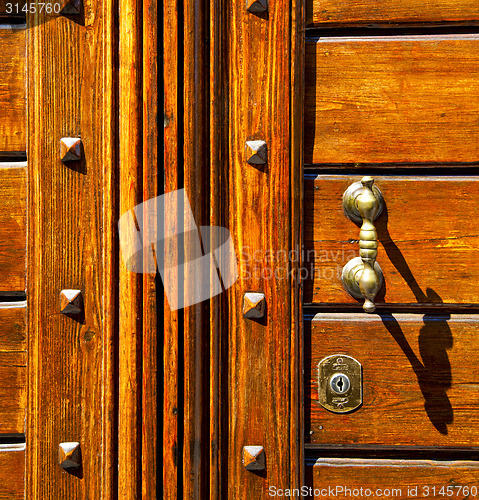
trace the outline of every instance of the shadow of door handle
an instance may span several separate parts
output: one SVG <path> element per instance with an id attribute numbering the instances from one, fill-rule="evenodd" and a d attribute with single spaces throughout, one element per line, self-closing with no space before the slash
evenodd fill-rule
<path id="1" fill-rule="evenodd" d="M 353 184 L 347 189 L 343 196 L 343 207 L 346 215 L 355 222 L 362 222 L 359 237 L 359 256 L 349 261 L 343 269 L 342 276 L 343 285 L 352 296 L 358 299 L 364 298 L 363 308 L 365 312 L 370 313 L 374 312 L 376 308 L 374 300 L 384 281 L 382 271 L 376 260 L 378 252 L 377 232 L 373 222 L 382 212 L 384 205 L 384 200 L 380 191 L 374 184 L 374 178 L 365 175 L 360 181 Z"/>

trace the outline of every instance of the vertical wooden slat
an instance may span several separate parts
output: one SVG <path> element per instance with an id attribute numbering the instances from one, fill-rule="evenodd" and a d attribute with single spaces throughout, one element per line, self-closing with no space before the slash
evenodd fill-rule
<path id="1" fill-rule="evenodd" d="M 157 395 L 157 326 L 158 322 L 157 313 L 157 281 L 154 272 L 143 275 L 143 345 L 142 358 L 143 362 L 142 411 L 142 499 L 157 498 L 157 422 L 158 418 Z M 143 7 L 143 112 L 143 200 L 149 200 L 158 196 L 159 167 L 158 162 L 158 130 L 157 123 L 158 113 L 157 64 L 158 53 L 157 44 L 157 3 L 153 0 L 144 0 Z M 147 240 L 157 233 L 157 227 L 159 214 L 154 212 L 144 214 L 144 224 L 147 228 L 146 235 Z M 152 250 L 148 245 L 145 249 L 147 260 Z"/>
<path id="2" fill-rule="evenodd" d="M 165 297 L 163 311 L 164 330 L 163 337 L 163 423 L 162 436 L 163 440 L 162 461 L 163 468 L 162 473 L 162 490 L 164 500 L 172 500 L 178 498 L 178 457 L 180 450 L 178 430 L 179 406 L 178 394 L 179 388 L 179 354 L 178 347 L 180 326 L 179 321 L 181 312 L 171 310 Z M 178 18 L 179 0 L 168 0 L 163 3 L 163 17 L 164 21 L 163 36 L 164 136 L 164 193 L 175 191 L 180 188 L 180 168 L 178 160 L 181 150 L 179 127 L 181 123 L 179 113 L 179 102 L 180 96 L 178 79 L 179 71 L 178 65 L 179 35 Z M 174 267 L 177 256 L 177 249 L 173 240 L 165 250 L 165 255 L 171 255 L 168 264 Z M 177 224 L 176 213 L 172 217 L 165 213 L 165 228 L 173 233 Z"/>
<path id="3" fill-rule="evenodd" d="M 298 486 L 305 485 L 304 426 L 304 386 L 303 373 L 304 369 L 303 316 L 302 276 L 303 262 L 303 229 L 302 225 L 303 215 L 303 164 L 304 105 L 305 67 L 304 61 L 305 43 L 305 26 L 306 8 L 304 0 L 293 0 L 291 4 L 291 61 L 291 98 L 290 120 L 291 152 L 291 215 L 290 219 L 291 235 L 291 249 L 295 250 L 297 257 L 296 261 L 290 263 L 290 269 L 292 273 L 291 316 L 291 351 L 290 355 L 291 363 L 291 427 L 290 438 L 292 454 L 291 469 L 291 484 Z"/>
<path id="4" fill-rule="evenodd" d="M 201 0 L 184 0 L 183 61 L 184 90 L 183 97 L 184 114 L 183 119 L 183 174 L 184 186 L 197 226 L 201 225 L 207 218 L 205 207 L 208 199 L 208 182 L 206 162 L 207 146 L 207 123 L 206 100 L 207 84 L 205 80 L 206 63 L 205 52 L 205 2 Z M 207 441 L 205 437 L 205 388 L 208 384 L 205 374 L 208 358 L 204 357 L 206 333 L 209 329 L 209 316 L 206 301 L 198 304 L 188 306 L 183 310 L 184 326 L 184 414 L 183 437 L 183 498 L 202 499 L 206 493 Z M 194 269 L 194 234 L 185 241 L 184 255 L 185 261 L 185 277 Z M 191 294 L 204 284 L 199 282 L 185 283 L 185 299 L 189 299 Z"/>
<path id="5" fill-rule="evenodd" d="M 119 338 L 119 418 L 118 437 L 119 441 L 118 464 L 119 483 L 118 488 L 119 497 L 129 499 L 141 497 L 141 451 L 142 440 L 141 435 L 142 367 L 142 340 L 143 314 L 142 310 L 143 276 L 127 269 L 124 262 L 120 261 L 119 275 L 120 281 Z M 142 2 L 138 0 L 120 0 L 119 5 L 119 145 L 120 215 L 124 214 L 142 202 L 142 141 L 143 123 L 142 68 Z"/>
<path id="6" fill-rule="evenodd" d="M 27 266 L 29 406 L 27 426 L 27 469 L 26 498 L 112 498 L 114 474 L 112 430 L 113 380 L 112 376 L 114 304 L 116 291 L 113 249 L 115 218 L 112 185 L 115 166 L 113 126 L 114 97 L 112 48 L 114 31 L 112 1 L 84 0 L 82 15 L 47 18 L 40 15 L 28 16 L 28 173 L 28 262 Z M 58 447 L 61 441 L 79 441 L 82 449 L 82 468 L 67 473 L 57 465 Z M 74 317 L 60 314 L 59 292 L 66 288 L 81 289 L 84 297 L 84 314 Z M 60 137 L 82 137 L 83 160 L 65 165 L 59 159 Z"/>
<path id="7" fill-rule="evenodd" d="M 228 137 L 227 106 L 227 93 L 228 85 L 226 57 L 226 22 L 227 3 L 223 0 L 213 0 L 210 5 L 209 18 L 210 49 L 209 54 L 209 123 L 210 205 L 210 222 L 212 226 L 227 226 L 227 163 L 227 141 Z M 226 321 L 225 314 L 227 310 L 226 293 L 210 299 L 209 386 L 209 498 L 213 500 L 227 496 L 227 425 L 227 395 L 224 379 L 227 363 Z M 218 248 L 220 242 L 213 238 L 210 248 Z"/>
<path id="8" fill-rule="evenodd" d="M 292 113 L 301 113 L 300 98 L 292 94 L 301 88 L 301 72 L 296 65 L 301 63 L 301 44 L 295 43 L 291 53 L 292 33 L 296 37 L 301 24 L 297 17 L 302 11 L 295 2 L 294 27 L 289 2 L 280 0 L 269 3 L 268 13 L 258 15 L 247 12 L 244 2 L 234 2 L 229 16 L 228 37 L 230 139 L 229 144 L 229 220 L 240 262 L 238 280 L 229 292 L 229 366 L 228 371 L 229 411 L 228 498 L 267 498 L 270 484 L 280 488 L 299 487 L 300 458 L 299 371 L 300 328 L 298 283 L 290 273 L 298 267 L 299 259 L 290 252 L 299 250 L 300 190 L 301 131 L 297 129 L 301 121 Z M 267 310 L 265 319 L 256 321 L 243 318 L 243 296 L 246 291 L 261 291 L 266 295 Z M 242 448 L 247 445 L 264 446 L 267 470 L 254 473 L 247 471 L 242 463 Z M 252 166 L 245 162 L 245 140 L 266 140 L 268 149 L 268 160 L 265 166 Z M 291 57 L 298 58 L 292 68 Z"/>

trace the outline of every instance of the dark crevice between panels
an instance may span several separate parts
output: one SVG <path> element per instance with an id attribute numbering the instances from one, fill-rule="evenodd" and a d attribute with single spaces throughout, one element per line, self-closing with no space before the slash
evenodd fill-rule
<path id="1" fill-rule="evenodd" d="M 450 23 L 423 25 L 413 25 L 394 23 L 357 25 L 348 27 L 346 26 L 339 27 L 335 26 L 313 27 L 307 28 L 305 32 L 307 39 L 314 39 L 330 37 L 367 37 L 408 36 L 426 36 L 449 35 L 462 35 L 479 34 L 479 20 L 467 24 L 450 22 Z"/>
<path id="2" fill-rule="evenodd" d="M 445 447 L 394 447 L 371 445 L 319 445 L 305 444 L 306 465 L 313 466 L 318 459 L 335 458 L 362 459 L 411 460 L 460 461 L 468 460 L 473 461 L 479 460 L 479 448 L 473 448 L 465 449 Z"/>

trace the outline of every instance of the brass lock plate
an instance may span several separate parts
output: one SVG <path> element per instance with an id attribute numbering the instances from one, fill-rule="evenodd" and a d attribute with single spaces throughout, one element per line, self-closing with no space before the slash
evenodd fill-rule
<path id="1" fill-rule="evenodd" d="M 325 358 L 318 364 L 319 402 L 324 408 L 335 413 L 348 413 L 360 407 L 362 403 L 362 366 L 357 360 L 349 356 L 341 354 L 336 354 Z"/>

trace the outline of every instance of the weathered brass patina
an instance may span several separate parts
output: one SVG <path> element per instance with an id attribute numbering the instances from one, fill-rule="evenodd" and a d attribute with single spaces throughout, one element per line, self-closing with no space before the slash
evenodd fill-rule
<path id="1" fill-rule="evenodd" d="M 320 404 L 326 409 L 335 413 L 345 413 L 350 412 L 360 407 L 362 403 L 362 367 L 360 363 L 352 357 L 341 354 L 336 354 L 323 359 L 318 366 L 319 398 Z"/>
<path id="2" fill-rule="evenodd" d="M 343 207 L 346 215 L 352 220 L 356 222 L 362 221 L 359 237 L 359 251 L 360 257 L 353 259 L 343 268 L 342 277 L 343 284 L 348 292 L 355 298 L 364 298 L 363 310 L 371 314 L 376 308 L 374 300 L 383 283 L 383 276 L 379 265 L 376 261 L 378 250 L 377 234 L 373 222 L 383 210 L 384 202 L 380 189 L 373 185 L 374 181 L 373 177 L 365 176 L 362 180 L 351 185 L 343 195 Z"/>

